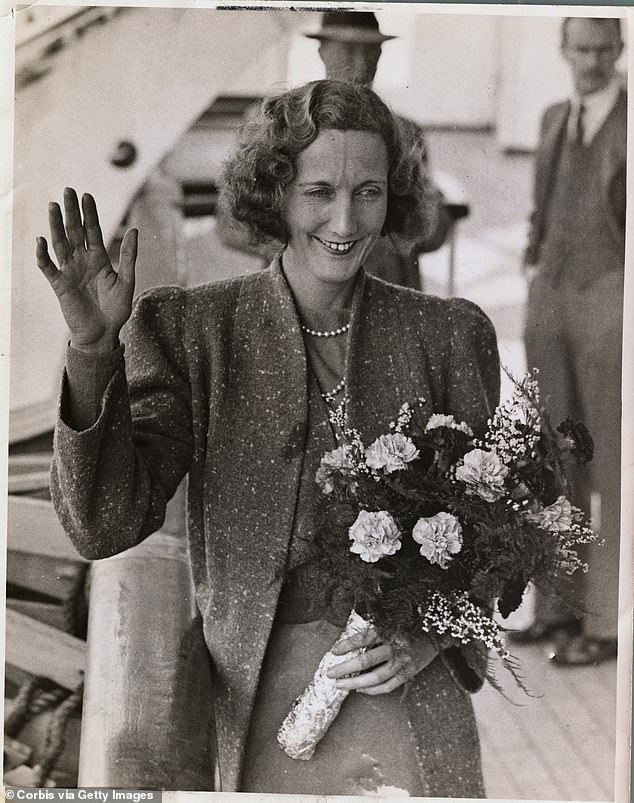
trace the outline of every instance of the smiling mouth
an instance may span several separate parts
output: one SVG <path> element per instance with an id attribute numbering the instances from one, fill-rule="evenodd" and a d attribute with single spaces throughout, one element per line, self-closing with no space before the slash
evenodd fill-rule
<path id="1" fill-rule="evenodd" d="M 356 243 L 356 241 L 351 241 L 342 243 L 324 240 L 318 237 L 314 238 L 332 252 L 332 253 L 344 255 L 350 252 Z"/>

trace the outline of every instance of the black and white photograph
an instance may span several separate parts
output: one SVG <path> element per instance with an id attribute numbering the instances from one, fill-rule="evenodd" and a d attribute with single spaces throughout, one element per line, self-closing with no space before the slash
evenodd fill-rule
<path id="1" fill-rule="evenodd" d="M 3 780 L 6 790 L 83 789 L 164 790 L 173 800 L 222 799 L 229 793 L 326 798 L 397 798 L 628 802 L 631 764 L 633 437 L 631 239 L 626 213 L 633 185 L 627 174 L 629 9 L 617 7 L 241 1 L 224 6 L 216 2 L 109 5 L 46 2 L 3 9 L 1 35 L 7 44 L 2 81 L 2 254 L 0 527 L 6 542 Z"/>

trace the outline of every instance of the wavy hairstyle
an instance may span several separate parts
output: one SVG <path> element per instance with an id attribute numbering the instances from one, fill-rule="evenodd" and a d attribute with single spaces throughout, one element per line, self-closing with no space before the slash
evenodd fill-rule
<path id="1" fill-rule="evenodd" d="M 287 187 L 296 177 L 297 156 L 314 141 L 323 129 L 366 131 L 379 135 L 385 144 L 388 158 L 388 196 L 384 233 L 424 238 L 429 226 L 430 184 L 425 167 L 422 141 L 411 136 L 380 98 L 367 86 L 331 80 L 318 80 L 263 100 L 259 108 L 244 127 L 237 151 L 225 166 L 223 185 L 223 202 L 235 219 L 248 226 L 253 243 L 262 243 L 275 239 L 286 243 L 288 234 L 283 212 Z"/>

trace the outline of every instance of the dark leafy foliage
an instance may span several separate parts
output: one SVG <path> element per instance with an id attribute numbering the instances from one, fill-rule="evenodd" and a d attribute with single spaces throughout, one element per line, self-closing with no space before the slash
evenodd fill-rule
<path id="1" fill-rule="evenodd" d="M 387 467 L 366 464 L 366 449 L 355 432 L 343 428 L 341 439 L 351 463 L 338 471 L 329 466 L 331 484 L 316 506 L 316 533 L 304 568 L 308 594 L 330 587 L 348 592 L 357 611 L 372 621 L 387 639 L 420 634 L 424 619 L 441 595 L 448 600 L 468 599 L 480 618 L 462 641 L 465 645 L 480 637 L 482 622 L 492 624 L 495 601 L 501 617 L 507 617 L 520 605 L 529 581 L 548 589 L 565 570 L 569 572 L 582 568 L 573 546 L 593 537 L 581 513 L 570 506 L 567 464 L 571 458 L 583 462 L 592 454 L 592 441 L 585 427 L 568 419 L 556 430 L 550 424 L 547 411 L 540 406 L 536 384 L 530 377 L 516 383 L 514 400 L 496 410 L 483 441 L 475 440 L 466 425 L 438 415 L 432 427 L 418 420 L 416 407 L 404 407 L 391 433 L 408 438 L 408 461 Z M 369 563 L 350 551 L 350 531 L 362 511 L 389 513 L 400 532 L 400 550 Z M 460 532 L 460 546 L 439 561 L 411 537 L 417 522 L 449 515 Z M 470 452 L 479 452 L 494 462 L 498 476 L 488 483 L 486 471 L 476 483 L 462 468 Z"/>

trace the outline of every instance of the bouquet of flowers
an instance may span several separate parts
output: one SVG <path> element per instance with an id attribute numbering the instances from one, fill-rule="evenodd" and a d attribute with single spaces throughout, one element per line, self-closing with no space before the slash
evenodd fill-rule
<path id="1" fill-rule="evenodd" d="M 514 382 L 514 395 L 495 410 L 483 438 L 475 438 L 469 426 L 450 415 L 435 414 L 421 422 L 421 402 L 403 404 L 388 432 L 366 446 L 357 432 L 347 427 L 343 407 L 330 415 L 339 439 L 339 447 L 323 456 L 316 478 L 322 494 L 312 558 L 316 584 L 331 582 L 354 598 L 354 610 L 344 634 L 373 625 L 384 640 L 394 643 L 426 633 L 440 645 L 459 644 L 468 661 L 469 650 L 493 650 L 514 674 L 514 663 L 504 644 L 502 628 L 494 616 L 496 608 L 504 619 L 519 606 L 529 581 L 548 591 L 566 575 L 587 570 L 575 547 L 596 540 L 584 513 L 569 501 L 568 465 L 592 459 L 593 441 L 583 424 L 567 419 L 555 429 L 541 403 L 536 378 L 530 374 Z M 294 758 L 309 758 L 339 710 L 345 695 L 325 673 L 336 657 L 328 652 L 306 691 L 299 697 L 277 735 L 282 748 Z"/>

